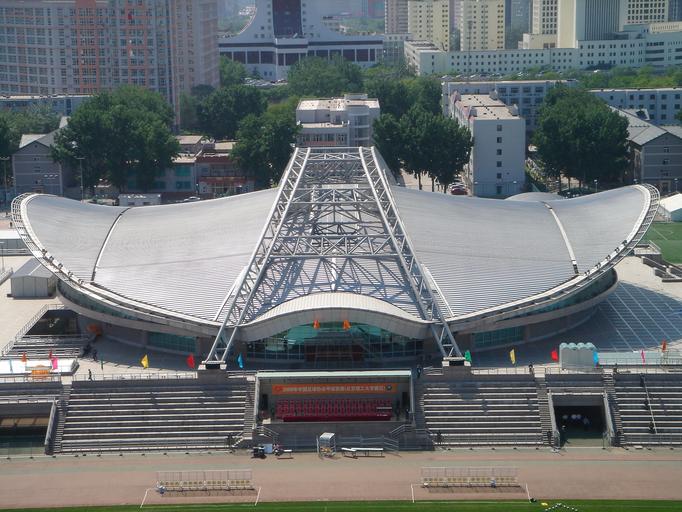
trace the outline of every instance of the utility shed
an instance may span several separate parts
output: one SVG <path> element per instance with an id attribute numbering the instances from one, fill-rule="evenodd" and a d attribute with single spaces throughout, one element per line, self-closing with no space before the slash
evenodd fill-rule
<path id="1" fill-rule="evenodd" d="M 11 280 L 11 294 L 13 298 L 41 298 L 51 296 L 55 291 L 57 281 L 57 277 L 51 272 L 43 266 L 36 259 L 32 259 L 27 262 L 12 275 Z"/>

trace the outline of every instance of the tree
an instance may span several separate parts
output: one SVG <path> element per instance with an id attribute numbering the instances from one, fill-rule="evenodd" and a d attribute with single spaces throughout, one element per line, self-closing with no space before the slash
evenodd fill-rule
<path id="1" fill-rule="evenodd" d="M 568 177 L 577 179 L 584 184 L 597 180 L 609 182 L 616 181 L 626 166 L 627 154 L 628 121 L 610 108 L 603 102 L 583 89 L 555 87 L 548 95 L 539 113 L 538 126 L 535 135 L 534 142 L 538 149 L 538 154 L 550 176 L 558 177 L 562 174 Z"/>
<path id="2" fill-rule="evenodd" d="M 127 86 L 112 91 L 99 93 L 81 105 L 71 118 L 68 126 L 58 132 L 53 149 L 53 156 L 56 160 L 76 166 L 83 166 L 83 187 L 92 188 L 104 177 L 120 190 L 124 190 L 129 178 L 134 177 L 143 189 L 148 189 L 158 173 L 169 165 L 179 149 L 178 141 L 173 137 L 170 129 L 174 119 L 173 111 L 163 98 L 158 94 L 142 88 Z"/>
<path id="3" fill-rule="evenodd" d="M 221 55 L 219 72 L 220 76 L 220 85 L 223 87 L 228 87 L 234 85 L 239 85 L 243 83 L 247 75 L 245 67 L 240 63 Z"/>
<path id="4" fill-rule="evenodd" d="M 200 128 L 203 133 L 216 139 L 231 139 L 235 138 L 240 121 L 250 114 L 258 116 L 264 112 L 266 106 L 264 98 L 257 88 L 240 85 L 228 86 L 215 91 L 199 104 L 197 114 Z"/>
<path id="5" fill-rule="evenodd" d="M 356 65 L 338 57 L 330 61 L 315 57 L 308 57 L 301 60 L 290 68 L 288 75 L 288 85 L 292 94 L 300 96 L 329 97 L 339 96 L 344 93 L 357 92 L 362 89 L 363 80 L 361 68 Z"/>
<path id="6" fill-rule="evenodd" d="M 22 135 L 30 133 L 37 133 L 41 134 L 51 132 L 58 128 L 60 118 L 47 105 L 35 105 L 23 111 L 12 111 L 0 112 L 0 119 L 2 124 L 6 126 L 7 132 L 0 137 L 6 137 L 9 142 L 5 150 L 8 157 L 18 150 Z"/>
<path id="7" fill-rule="evenodd" d="M 400 123 L 393 114 L 387 113 L 380 116 L 373 124 L 373 131 L 374 143 L 388 166 L 397 177 L 402 169 L 403 145 L 403 135 Z"/>
<path id="8" fill-rule="evenodd" d="M 295 107 L 298 99 L 294 97 L 285 103 L 277 105 L 271 105 L 262 116 L 249 115 L 241 121 L 237 137 L 237 142 L 232 154 L 235 159 L 242 169 L 253 174 L 257 188 L 266 188 L 279 181 L 292 153 L 298 129 L 295 119 Z"/>
<path id="9" fill-rule="evenodd" d="M 9 124 L 4 116 L 0 116 L 0 157 L 6 157 L 11 156 L 12 152 L 12 135 L 11 130 Z"/>
<path id="10" fill-rule="evenodd" d="M 459 175 L 464 167 L 469 161 L 473 140 L 467 127 L 461 126 L 454 120 L 437 114 L 433 120 L 430 136 L 434 154 L 429 172 L 430 176 L 441 184 L 444 194 L 455 177 Z"/>

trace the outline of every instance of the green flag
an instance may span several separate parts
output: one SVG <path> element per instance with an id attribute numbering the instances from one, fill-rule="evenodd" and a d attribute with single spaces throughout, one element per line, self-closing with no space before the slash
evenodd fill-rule
<path id="1" fill-rule="evenodd" d="M 465 361 L 468 361 L 470 364 L 472 361 L 472 359 L 471 354 L 469 350 L 466 350 L 464 356 Z"/>

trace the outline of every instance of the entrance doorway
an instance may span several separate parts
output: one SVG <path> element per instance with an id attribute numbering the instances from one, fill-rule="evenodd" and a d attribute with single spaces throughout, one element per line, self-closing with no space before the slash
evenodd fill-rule
<path id="1" fill-rule="evenodd" d="M 576 403 L 575 405 L 569 405 L 555 406 L 554 409 L 557 428 L 560 434 L 562 446 L 601 446 L 604 432 L 606 428 L 604 409 L 604 405 L 588 405 Z"/>

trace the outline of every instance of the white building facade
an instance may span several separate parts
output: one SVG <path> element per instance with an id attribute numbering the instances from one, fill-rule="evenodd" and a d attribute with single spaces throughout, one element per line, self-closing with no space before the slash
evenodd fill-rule
<path id="1" fill-rule="evenodd" d="M 465 126 L 470 130 L 474 140 L 469 163 L 465 169 L 464 180 L 471 194 L 482 197 L 507 197 L 525 191 L 525 121 L 519 116 L 516 107 L 509 107 L 497 98 L 495 94 L 484 94 L 462 95 L 456 92 L 450 98 L 451 105 L 450 110 L 451 115 L 460 125 Z"/>
<path id="2" fill-rule="evenodd" d="M 296 142 L 299 147 L 339 147 L 372 146 L 373 124 L 380 114 L 380 107 L 377 99 L 368 98 L 366 94 L 347 94 L 342 98 L 301 100 L 296 110 L 296 120 L 300 127 Z"/>
<path id="3" fill-rule="evenodd" d="M 663 69 L 668 66 L 682 64 L 682 25 L 678 22 L 651 25 L 631 26 L 628 31 L 620 32 L 616 39 L 592 41 L 578 41 L 576 48 L 515 49 L 509 50 L 461 52 L 442 52 L 426 41 L 409 41 L 405 43 L 405 57 L 408 66 L 420 75 L 453 73 L 472 74 L 477 73 L 506 74 L 522 72 L 533 67 L 564 71 L 575 69 L 606 69 L 617 66 L 636 68 L 650 66 L 656 69 Z"/>
<path id="4" fill-rule="evenodd" d="M 445 51 L 449 51 L 451 47 L 450 26 L 450 0 L 408 0 L 408 31 L 415 39 L 431 41 L 440 49 Z"/>
<path id="5" fill-rule="evenodd" d="M 231 37 L 221 38 L 219 42 L 220 54 L 245 65 L 249 72 L 271 81 L 286 79 L 289 68 L 307 56 L 313 56 L 327 59 L 342 58 L 363 67 L 369 67 L 377 63 L 381 58 L 383 47 L 383 39 L 382 35 L 354 36 L 343 35 L 328 28 L 323 22 L 326 9 L 324 4 L 302 0 L 256 0 L 256 13 L 243 32 Z"/>

